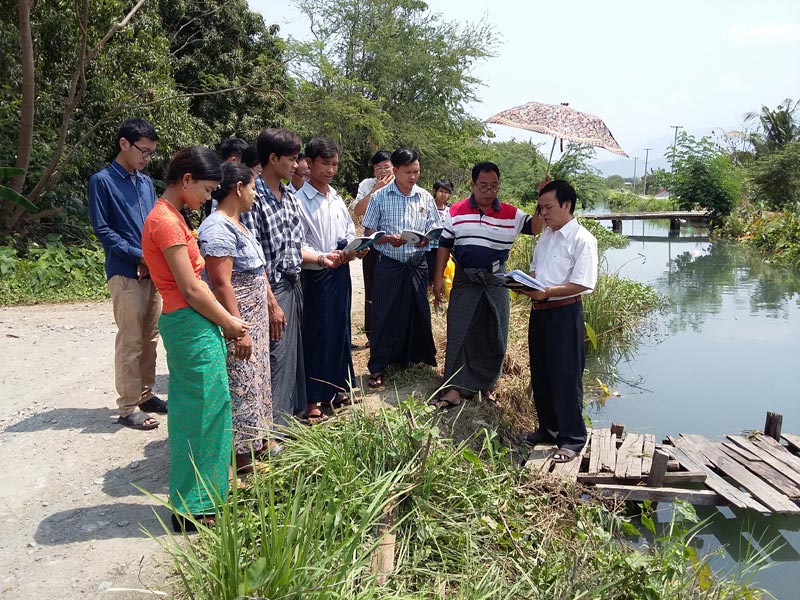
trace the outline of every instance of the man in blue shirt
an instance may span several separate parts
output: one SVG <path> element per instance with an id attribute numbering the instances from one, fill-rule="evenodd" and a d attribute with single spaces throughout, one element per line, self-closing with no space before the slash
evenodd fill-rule
<path id="1" fill-rule="evenodd" d="M 161 299 L 150 278 L 147 266 L 143 260 L 141 238 L 144 221 L 157 200 L 152 180 L 141 172 L 155 153 L 158 136 L 153 126 L 142 119 L 128 119 L 121 125 L 117 139 L 118 153 L 111 165 L 90 177 L 88 189 L 89 213 L 92 226 L 105 251 L 105 267 L 118 331 L 115 343 L 115 382 L 118 395 L 119 423 L 135 429 L 155 429 L 159 424 L 148 412 L 167 413 L 167 404 L 152 393 L 155 378 L 156 350 L 158 338 L 157 320 L 161 312 Z"/>

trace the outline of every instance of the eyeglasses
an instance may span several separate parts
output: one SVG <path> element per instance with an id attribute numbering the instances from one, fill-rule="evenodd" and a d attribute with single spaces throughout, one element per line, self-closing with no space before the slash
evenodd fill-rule
<path id="1" fill-rule="evenodd" d="M 476 186 L 477 190 L 482 193 L 492 192 L 496 192 L 500 190 L 500 185 L 498 184 L 486 185 L 482 184 Z"/>
<path id="2" fill-rule="evenodd" d="M 150 159 L 156 156 L 156 150 L 146 150 L 141 148 L 134 142 L 130 142 L 133 147 L 140 151 L 144 159 Z"/>

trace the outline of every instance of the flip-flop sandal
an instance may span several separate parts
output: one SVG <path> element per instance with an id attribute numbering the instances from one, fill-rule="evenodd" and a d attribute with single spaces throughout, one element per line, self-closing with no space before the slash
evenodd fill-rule
<path id="1" fill-rule="evenodd" d="M 493 392 L 489 391 L 490 392 L 481 393 L 482 399 L 487 402 L 494 404 L 495 406 L 499 406 L 498 400 L 497 399 Z"/>
<path id="2" fill-rule="evenodd" d="M 349 396 L 345 393 L 341 392 L 337 393 L 331 402 L 331 406 L 334 408 L 339 408 L 343 406 L 351 406 L 359 403 L 360 401 L 358 398 Z"/>
<path id="3" fill-rule="evenodd" d="M 318 414 L 313 414 L 309 415 L 307 410 L 303 418 L 300 420 L 305 424 L 310 426 L 315 425 L 327 420 L 329 417 L 325 414 L 317 407 L 315 411 L 319 411 Z"/>
<path id="4" fill-rule="evenodd" d="M 139 405 L 140 411 L 149 412 L 160 414 L 168 414 L 168 403 L 156 396 L 152 396 L 149 400 Z"/>
<path id="5" fill-rule="evenodd" d="M 461 406 L 466 399 L 460 396 L 459 397 L 458 401 L 453 400 L 442 397 L 438 398 L 440 399 L 434 403 L 433 403 L 438 409 L 443 410 L 449 410 Z"/>
<path id="6" fill-rule="evenodd" d="M 554 454 L 552 460 L 557 463 L 566 463 L 571 461 L 577 457 L 577 452 L 574 451 L 568 448 L 559 448 Z"/>
<path id="7" fill-rule="evenodd" d="M 368 385 L 370 388 L 375 389 L 383 386 L 383 373 L 376 373 L 370 375 L 368 381 Z"/>
<path id="8" fill-rule="evenodd" d="M 160 425 L 158 421 L 145 412 L 137 411 L 125 417 L 120 416 L 117 420 L 117 423 L 130 428 L 140 430 L 151 430 L 156 428 Z M 149 420 L 153 420 L 152 424 L 145 424 Z"/>

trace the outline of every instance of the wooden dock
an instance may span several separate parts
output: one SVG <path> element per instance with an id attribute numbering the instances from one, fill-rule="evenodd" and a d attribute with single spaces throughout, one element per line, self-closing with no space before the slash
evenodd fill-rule
<path id="1" fill-rule="evenodd" d="M 660 212 L 613 213 L 593 214 L 584 214 L 578 215 L 582 218 L 592 220 L 610 220 L 612 223 L 612 230 L 618 233 L 622 233 L 622 221 L 627 220 L 653 220 L 666 219 L 670 220 L 670 235 L 678 235 L 682 223 L 691 220 L 698 220 L 707 221 L 711 218 L 711 213 L 706 211 L 662 211 Z"/>
<path id="2" fill-rule="evenodd" d="M 588 441 L 578 458 L 568 463 L 556 463 L 551 460 L 556 446 L 540 444 L 532 450 L 525 466 L 531 471 L 550 474 L 564 480 L 578 482 L 593 488 L 601 494 L 629 501 L 670 501 L 681 499 L 696 505 L 722 505 L 769 514 L 800 514 L 800 435 L 780 434 L 780 426 L 770 428 L 770 420 L 781 416 L 769 413 L 765 433 L 757 432 L 747 435 L 728 434 L 718 443 L 696 434 L 681 434 L 657 444 L 654 436 L 649 434 L 625 433 L 622 426 L 590 430 Z"/>

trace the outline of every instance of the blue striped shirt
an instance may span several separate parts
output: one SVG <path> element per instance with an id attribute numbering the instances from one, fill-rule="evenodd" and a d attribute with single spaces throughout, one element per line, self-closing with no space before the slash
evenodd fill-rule
<path id="1" fill-rule="evenodd" d="M 409 195 L 403 195 L 394 182 L 378 191 L 371 199 L 362 222 L 364 227 L 392 235 L 400 234 L 404 230 L 412 230 L 424 233 L 434 228 L 443 226 L 442 220 L 431 194 L 415 184 Z M 377 244 L 373 247 L 387 257 L 406 263 L 416 252 L 429 250 L 438 247 L 438 242 L 433 242 L 421 249 L 409 244 L 395 248 L 389 243 Z"/>

